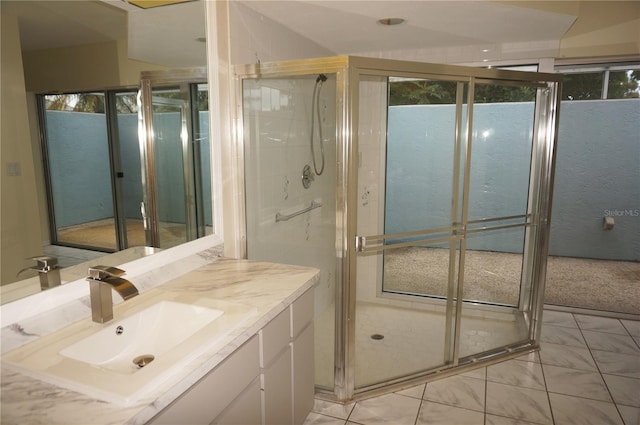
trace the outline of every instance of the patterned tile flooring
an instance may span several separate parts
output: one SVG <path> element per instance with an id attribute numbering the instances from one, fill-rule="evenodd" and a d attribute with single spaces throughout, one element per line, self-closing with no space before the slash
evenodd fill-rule
<path id="1" fill-rule="evenodd" d="M 372 425 L 376 424 L 411 425 L 441 424 L 446 425 L 526 425 L 537 424 L 570 425 L 640 425 L 640 321 L 623 320 L 545 310 L 540 352 L 411 388 L 345 405 L 316 400 L 313 411 L 307 418 L 305 425 Z"/>

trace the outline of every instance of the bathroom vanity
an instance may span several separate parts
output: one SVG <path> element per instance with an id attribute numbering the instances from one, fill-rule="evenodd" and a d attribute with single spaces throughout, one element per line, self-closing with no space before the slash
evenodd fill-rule
<path id="1" fill-rule="evenodd" d="M 220 258 L 211 250 L 205 250 L 163 265 L 164 252 L 151 256 L 159 265 L 152 271 L 129 277 L 141 292 L 139 296 L 114 306 L 114 320 L 104 324 L 92 323 L 88 300 L 88 282 L 72 282 L 67 290 L 81 296 L 67 303 L 61 303 L 38 314 L 17 314 L 14 303 L 2 306 L 2 424 L 208 424 L 212 423 L 261 424 L 302 424 L 313 405 L 314 392 L 313 359 L 313 287 L 318 279 L 318 271 L 311 268 Z M 130 375 L 119 377 L 114 365 L 112 373 L 94 365 L 80 365 L 87 370 L 78 375 L 89 376 L 98 368 L 105 381 L 114 380 L 112 394 L 90 379 L 76 387 L 65 381 L 65 367 L 75 364 L 70 359 L 56 360 L 59 350 L 55 347 L 48 358 L 61 372 L 58 378 L 43 366 L 44 371 L 21 369 L 20 360 L 42 351 L 38 344 L 47 346 L 78 340 L 124 323 L 129 316 L 146 313 L 148 307 L 168 300 L 189 304 L 189 300 L 222 309 L 233 327 L 228 329 L 214 321 L 167 353 L 193 346 L 199 349 L 176 357 L 177 367 L 160 357 Z M 126 392 L 128 384 L 154 372 L 158 374 L 143 390 Z M 41 302 L 29 298 L 15 302 L 23 303 L 22 311 L 40 307 Z M 165 326 L 174 327 L 170 320 Z M 68 380 L 81 380 L 80 376 Z"/>

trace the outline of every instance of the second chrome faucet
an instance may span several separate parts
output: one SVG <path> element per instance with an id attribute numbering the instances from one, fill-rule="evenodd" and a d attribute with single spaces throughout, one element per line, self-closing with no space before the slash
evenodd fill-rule
<path id="1" fill-rule="evenodd" d="M 16 274 L 16 277 L 22 273 L 29 270 L 35 271 L 39 273 L 39 277 L 41 290 L 52 288 L 61 285 L 60 267 L 58 265 L 58 261 L 55 257 L 45 256 L 37 256 L 29 258 L 37 262 L 36 266 L 28 267 L 21 270 Z"/>
<path id="2" fill-rule="evenodd" d="M 115 267 L 98 265 L 89 268 L 87 280 L 90 285 L 90 296 L 92 316 L 93 321 L 99 323 L 104 323 L 113 319 L 113 307 L 112 290 L 115 290 L 125 301 L 139 294 L 138 289 L 129 281 L 121 277 L 125 271 Z"/>

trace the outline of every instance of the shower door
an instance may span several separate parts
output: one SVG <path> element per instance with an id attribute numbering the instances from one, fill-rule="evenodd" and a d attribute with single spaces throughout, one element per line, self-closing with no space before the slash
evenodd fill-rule
<path id="1" fill-rule="evenodd" d="M 537 204 L 538 188 L 532 166 L 536 125 L 536 97 L 539 85 L 534 83 L 400 73 L 388 74 L 359 76 L 357 231 L 355 357 L 354 381 L 356 391 L 477 360 L 497 350 L 530 343 L 530 323 L 528 316 L 531 298 L 534 211 Z"/>
<path id="2" fill-rule="evenodd" d="M 451 358 L 450 328 L 455 325 L 454 297 L 460 242 L 452 223 L 460 222 L 460 158 L 462 146 L 461 134 L 463 129 L 462 102 L 456 106 L 456 99 L 462 100 L 466 85 L 452 80 L 437 80 L 430 78 L 392 78 L 393 84 L 403 85 L 409 90 L 416 88 L 427 90 L 438 87 L 449 94 L 437 111 L 432 106 L 425 111 L 410 105 L 388 107 L 395 96 L 389 90 L 388 76 L 362 75 L 359 84 L 358 160 L 357 247 L 360 252 L 357 261 L 357 276 L 355 356 L 355 387 L 362 388 L 445 365 Z M 428 295 L 444 301 L 430 311 L 413 309 L 396 294 Z"/>

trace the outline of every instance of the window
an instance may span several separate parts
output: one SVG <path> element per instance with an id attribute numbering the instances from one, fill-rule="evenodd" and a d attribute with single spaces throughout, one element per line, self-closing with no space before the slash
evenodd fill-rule
<path id="1" fill-rule="evenodd" d="M 389 106 L 436 104 L 456 104 L 456 82 L 448 81 L 437 81 L 413 79 L 396 79 L 390 80 L 389 89 Z M 475 90 L 474 103 L 526 102 L 531 102 L 535 100 L 536 91 L 535 87 L 525 86 L 514 87 L 477 84 Z"/>
<path id="2" fill-rule="evenodd" d="M 557 71 L 564 74 L 562 100 L 587 100 L 640 98 L 640 64 L 625 64 L 623 65 L 589 66 L 579 67 L 557 67 Z"/>

